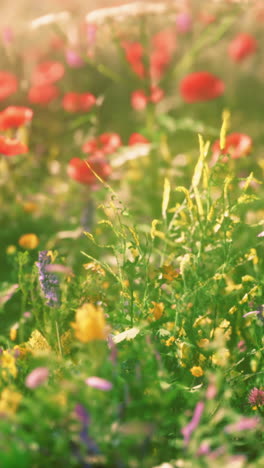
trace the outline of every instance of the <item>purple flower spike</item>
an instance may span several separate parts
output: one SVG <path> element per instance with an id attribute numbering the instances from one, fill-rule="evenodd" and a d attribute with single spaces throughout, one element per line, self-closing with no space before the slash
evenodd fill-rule
<path id="1" fill-rule="evenodd" d="M 227 425 L 224 429 L 225 432 L 228 433 L 238 432 L 247 430 L 251 430 L 256 428 L 259 422 L 259 419 L 256 417 L 243 417 L 245 418 L 241 418 L 240 420 L 233 424 Z"/>
<path id="2" fill-rule="evenodd" d="M 88 426 L 90 423 L 90 418 L 89 414 L 84 406 L 80 404 L 76 404 L 74 411 L 76 416 L 79 421 Z"/>
<path id="3" fill-rule="evenodd" d="M 195 408 L 192 420 L 184 427 L 181 431 L 184 437 L 185 442 L 186 446 L 189 442 L 192 434 L 196 428 L 198 426 L 204 410 L 204 403 L 202 402 L 198 402 Z"/>
<path id="4" fill-rule="evenodd" d="M 111 390 L 113 386 L 111 382 L 104 379 L 100 378 L 96 376 L 93 376 L 86 379 L 85 382 L 88 386 L 101 390 L 105 391 L 109 391 Z"/>
<path id="5" fill-rule="evenodd" d="M 50 254 L 49 256 L 47 251 L 39 251 L 38 261 L 39 260 L 36 264 L 38 269 L 39 275 L 39 280 L 42 292 L 47 302 L 45 303 L 51 307 L 55 307 L 60 305 L 59 288 L 59 281 L 56 275 L 48 272 L 46 268 L 51 262 Z"/>

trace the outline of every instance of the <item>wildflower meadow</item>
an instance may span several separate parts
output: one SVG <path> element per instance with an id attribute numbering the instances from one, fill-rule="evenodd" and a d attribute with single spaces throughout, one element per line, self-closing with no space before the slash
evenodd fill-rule
<path id="1" fill-rule="evenodd" d="M 183 0 L 123 2 L 92 2 L 55 0 L 49 4 L 19 0 L 14 10 L 4 0 L 0 23 L 0 314 L 0 468 L 260 468 L 264 466 L 263 426 L 264 404 L 264 328 L 264 208 L 263 204 L 264 144 L 263 122 L 264 96 L 264 4 L 262 0 Z"/>

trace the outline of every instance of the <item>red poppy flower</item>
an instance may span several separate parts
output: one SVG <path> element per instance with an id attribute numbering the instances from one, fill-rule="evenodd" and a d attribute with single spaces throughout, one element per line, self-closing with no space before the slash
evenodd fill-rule
<path id="1" fill-rule="evenodd" d="M 122 144 L 122 142 L 120 136 L 116 133 L 110 132 L 102 134 L 99 138 L 99 139 L 102 145 L 101 150 L 102 148 L 103 153 L 108 154 L 110 154 L 117 150 Z"/>
<path id="2" fill-rule="evenodd" d="M 79 109 L 82 111 L 89 111 L 96 103 L 96 97 L 91 93 L 83 93 L 79 95 Z"/>
<path id="3" fill-rule="evenodd" d="M 65 70 L 63 65 L 59 62 L 51 61 L 46 61 L 48 62 L 43 62 L 38 65 L 37 66 L 33 72 L 32 77 L 32 84 L 35 86 L 42 86 L 44 85 L 53 83 L 59 80 L 63 77 Z"/>
<path id="4" fill-rule="evenodd" d="M 131 67 L 136 74 L 140 77 L 143 78 L 145 75 L 145 69 L 144 65 L 142 61 L 143 53 L 144 53 L 143 46 L 138 42 L 128 43 L 130 42 L 123 42 L 122 46 L 124 47 L 127 61 L 130 63 Z"/>
<path id="5" fill-rule="evenodd" d="M 154 85 L 152 86 L 151 87 L 151 92 L 149 100 L 153 103 L 157 103 L 161 101 L 164 96 L 164 91 L 159 87 L 155 85 Z"/>
<path id="6" fill-rule="evenodd" d="M 98 176 L 104 180 L 108 178 L 112 171 L 110 166 L 107 161 L 103 158 L 94 156 L 90 158 L 86 161 L 79 158 L 75 158 L 71 159 L 68 165 L 67 172 L 70 177 L 75 180 L 83 184 L 93 186 L 97 184 L 98 180 L 92 171 L 93 170 Z M 87 161 L 90 166 L 87 165 Z"/>
<path id="7" fill-rule="evenodd" d="M 148 100 L 148 98 L 143 90 L 137 90 L 133 92 L 131 96 L 131 104 L 134 110 L 143 110 L 146 108 Z"/>
<path id="8" fill-rule="evenodd" d="M 33 112 L 30 108 L 17 106 L 8 106 L 4 111 L 0 112 L 0 129 L 2 130 L 6 130 L 10 128 L 16 128 L 26 124 L 27 123 L 31 121 L 33 116 Z"/>
<path id="9" fill-rule="evenodd" d="M 223 150 L 220 149 L 220 142 L 219 140 L 215 142 L 212 148 L 213 152 L 213 160 L 216 161 L 221 154 L 230 154 L 232 159 L 236 159 L 240 158 L 249 154 L 252 148 L 252 139 L 248 135 L 240 133 L 233 133 L 228 135 L 226 139 L 226 144 Z M 224 162 L 227 162 L 229 158 L 225 157 L 221 160 Z"/>
<path id="10" fill-rule="evenodd" d="M 168 51 L 160 49 L 157 49 L 152 52 L 150 59 L 150 74 L 152 78 L 156 79 L 160 79 L 162 76 L 171 59 L 171 55 Z"/>
<path id="11" fill-rule="evenodd" d="M 138 42 L 123 42 L 122 45 L 125 50 L 125 53 L 127 61 L 131 64 L 132 63 L 134 63 L 142 59 L 144 50 L 143 49 L 143 45 Z"/>
<path id="12" fill-rule="evenodd" d="M 62 103 L 64 110 L 69 112 L 88 111 L 96 104 L 96 99 L 94 95 L 90 93 L 81 93 L 69 92 L 64 95 Z"/>
<path id="13" fill-rule="evenodd" d="M 231 59 L 236 62 L 242 61 L 250 55 L 256 52 L 258 44 L 255 38 L 249 34 L 245 33 L 239 33 L 230 43 L 228 49 L 228 53 Z"/>
<path id="14" fill-rule="evenodd" d="M 74 92 L 69 92 L 64 95 L 62 102 L 63 109 L 68 112 L 77 112 L 79 109 L 79 94 Z"/>
<path id="15" fill-rule="evenodd" d="M 89 140 L 83 145 L 82 150 L 85 153 L 89 154 L 97 152 L 99 154 L 110 154 L 116 151 L 116 149 L 122 145 L 122 142 L 120 136 L 116 133 L 111 132 L 107 132 L 97 137 L 99 138 L 93 138 Z"/>
<path id="16" fill-rule="evenodd" d="M 93 138 L 91 139 L 85 143 L 84 143 L 82 147 L 82 151 L 87 154 L 89 154 L 93 153 L 98 150 L 99 150 L 98 142 L 97 138 Z"/>
<path id="17" fill-rule="evenodd" d="M 43 105 L 48 104 L 57 98 L 59 94 L 59 91 L 57 87 L 52 84 L 45 84 L 47 85 L 39 86 L 35 86 L 31 87 L 28 93 L 28 98 L 31 103 L 37 104 L 41 104 Z"/>
<path id="18" fill-rule="evenodd" d="M 18 84 L 17 79 L 14 75 L 8 72 L 2 71 L 0 71 L 0 100 L 2 100 L 8 98 L 8 97 L 16 92 L 18 88 Z"/>
<path id="19" fill-rule="evenodd" d="M 184 77 L 180 83 L 180 91 L 181 95 L 185 102 L 189 102 L 190 103 L 200 101 L 205 101 L 210 100 L 216 98 L 220 96 L 224 93 L 225 87 L 224 82 L 214 75 L 208 72 L 194 72 Z"/>
<path id="20" fill-rule="evenodd" d="M 0 136 L 0 154 L 2 154 L 6 156 L 16 156 L 14 155 L 24 154 L 28 152 L 28 147 L 24 144 L 15 139 L 6 138 L 5 136 Z"/>
<path id="21" fill-rule="evenodd" d="M 142 135 L 138 133 L 133 133 L 132 135 L 131 133 L 128 143 L 131 147 L 132 146 L 136 144 L 144 144 L 149 143 L 149 140 Z"/>

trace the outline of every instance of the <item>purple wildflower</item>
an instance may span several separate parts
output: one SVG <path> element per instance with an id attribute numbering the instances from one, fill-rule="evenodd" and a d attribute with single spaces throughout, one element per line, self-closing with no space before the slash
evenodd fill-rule
<path id="1" fill-rule="evenodd" d="M 181 431 L 184 437 L 185 442 L 186 446 L 189 442 L 192 434 L 196 428 L 198 426 L 204 410 L 204 406 L 205 406 L 203 402 L 198 402 L 195 408 L 192 420 L 184 427 Z"/>
<path id="2" fill-rule="evenodd" d="M 47 251 L 39 251 L 38 262 L 36 262 L 39 274 L 39 280 L 42 292 L 47 302 L 45 303 L 51 307 L 55 307 L 60 304 L 59 289 L 58 290 L 59 282 L 57 276 L 52 273 L 47 272 L 46 268 L 51 262 L 50 256 Z"/>
<path id="3" fill-rule="evenodd" d="M 81 422 L 88 427 L 90 423 L 90 418 L 89 414 L 84 406 L 80 404 L 76 404 L 74 411 L 76 418 Z"/>
<path id="4" fill-rule="evenodd" d="M 26 378 L 25 384 L 29 389 L 34 389 L 46 382 L 49 376 L 49 370 L 45 367 L 36 367 Z"/>
<path id="5" fill-rule="evenodd" d="M 240 420 L 235 423 L 225 426 L 224 431 L 227 433 L 239 432 L 242 431 L 255 429 L 259 422 L 259 419 L 255 417 L 242 417 Z"/>
<path id="6" fill-rule="evenodd" d="M 260 406 L 264 405 L 264 391 L 255 387 L 250 391 L 248 398 L 248 402 L 253 406 Z"/>
<path id="7" fill-rule="evenodd" d="M 192 19 L 190 15 L 186 12 L 180 12 L 176 17 L 176 24 L 178 32 L 183 33 L 183 34 L 190 31 L 192 27 Z"/>
<path id="8" fill-rule="evenodd" d="M 202 442 L 198 449 L 197 454 L 199 456 L 208 455 L 210 452 L 210 446 L 208 442 Z"/>
<path id="9" fill-rule="evenodd" d="M 240 340 L 237 345 L 238 348 L 240 352 L 245 352 L 247 348 L 246 345 L 245 341 L 244 340 Z"/>
<path id="10" fill-rule="evenodd" d="M 111 390 L 113 385 L 112 384 L 110 381 L 100 378 L 96 376 L 94 376 L 87 378 L 85 381 L 85 383 L 89 386 L 100 390 L 107 391 Z"/>
<path id="11" fill-rule="evenodd" d="M 77 68 L 81 67 L 84 63 L 83 60 L 79 54 L 75 51 L 71 49 L 68 49 L 66 52 L 66 61 L 69 66 L 73 68 Z"/>
<path id="12" fill-rule="evenodd" d="M 74 412 L 76 418 L 80 421 L 81 425 L 81 429 L 79 435 L 80 439 L 82 443 L 87 449 L 87 454 L 92 455 L 99 454 L 99 450 L 96 444 L 92 438 L 88 434 L 90 423 L 90 416 L 85 407 L 81 404 L 76 404 Z M 78 450 L 76 453 L 81 463 L 84 461 L 83 456 Z M 82 466 L 86 468 L 91 468 L 90 464 L 85 462 Z"/>
<path id="13" fill-rule="evenodd" d="M 263 322 L 264 322 L 264 305 L 259 305 L 261 306 L 258 306 L 257 310 L 253 310 L 248 312 L 243 315 L 244 318 L 253 315 L 257 315 L 259 319 Z"/>

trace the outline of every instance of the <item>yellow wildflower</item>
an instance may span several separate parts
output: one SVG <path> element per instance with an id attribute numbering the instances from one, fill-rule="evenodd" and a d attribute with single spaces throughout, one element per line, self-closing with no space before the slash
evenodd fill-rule
<path id="1" fill-rule="evenodd" d="M 170 331 L 174 329 L 175 325 L 175 322 L 167 322 L 166 325 L 166 329 Z"/>
<path id="2" fill-rule="evenodd" d="M 35 235 L 37 234 L 30 233 L 29 234 L 25 234 L 20 237 L 18 242 L 20 246 L 26 249 L 35 249 L 39 244 L 39 238 Z"/>
<path id="3" fill-rule="evenodd" d="M 199 358 L 199 363 L 201 364 L 207 359 L 206 356 L 202 355 L 204 354 L 199 354 L 198 360 Z"/>
<path id="4" fill-rule="evenodd" d="M 193 326 L 194 327 L 200 326 L 205 327 L 203 326 L 210 325 L 212 323 L 212 319 L 205 315 L 201 316 L 200 316 L 194 321 Z"/>
<path id="5" fill-rule="evenodd" d="M 38 208 L 38 205 L 36 203 L 28 201 L 24 202 L 23 201 L 22 207 L 23 205 L 23 210 L 27 213 L 31 213 L 35 212 Z"/>
<path id="6" fill-rule="evenodd" d="M 83 264 L 83 266 L 85 270 L 89 270 L 95 273 L 97 273 L 101 276 L 105 276 L 105 274 L 106 274 L 104 270 L 98 263 L 94 262 L 88 262 L 90 263 Z"/>
<path id="7" fill-rule="evenodd" d="M 107 336 L 107 329 L 103 311 L 101 307 L 97 307 L 89 303 L 87 303 L 77 309 L 76 314 L 75 322 L 71 324 L 75 331 L 75 335 L 81 342 L 86 343 L 96 340 L 105 340 Z"/>
<path id="8" fill-rule="evenodd" d="M 223 367 L 226 365 L 230 356 L 230 351 L 226 348 L 221 348 L 212 355 L 212 361 L 214 365 L 217 365 Z"/>
<path id="9" fill-rule="evenodd" d="M 67 403 L 67 396 L 65 392 L 62 391 L 52 397 L 52 400 L 59 405 L 63 407 L 65 407 Z"/>
<path id="10" fill-rule="evenodd" d="M 233 306 L 229 309 L 228 313 L 232 315 L 233 314 L 238 310 L 237 306 Z"/>
<path id="11" fill-rule="evenodd" d="M 210 342 L 209 339 L 205 338 L 201 339 L 200 339 L 197 344 L 200 348 L 207 348 Z"/>
<path id="12" fill-rule="evenodd" d="M 181 361 L 180 365 L 181 364 L 182 365 L 185 363 L 182 361 L 191 361 L 193 358 L 193 353 L 194 349 L 189 343 L 185 342 L 181 342 L 179 343 L 178 344 L 178 354 Z"/>
<path id="13" fill-rule="evenodd" d="M 14 326 L 10 328 L 9 335 L 11 340 L 14 341 L 16 340 L 17 336 L 17 329 L 18 327 L 16 326 Z"/>
<path id="14" fill-rule="evenodd" d="M 203 369 L 199 366 L 193 366 L 190 370 L 191 374 L 195 377 L 202 377 L 200 376 L 204 375 L 204 373 Z"/>
<path id="15" fill-rule="evenodd" d="M 155 320 L 157 320 L 161 318 L 163 314 L 164 310 L 164 306 L 165 307 L 163 303 L 159 303 L 152 301 L 153 306 L 154 306 L 149 312 L 154 315 Z"/>
<path id="16" fill-rule="evenodd" d="M 242 282 L 248 282 L 255 281 L 255 278 L 250 275 L 244 275 L 242 278 Z"/>
<path id="17" fill-rule="evenodd" d="M 26 344 L 30 350 L 31 351 L 38 354 L 40 352 L 47 352 L 51 350 L 51 348 L 44 336 L 36 329 L 31 333 L 31 334 L 30 338 Z"/>
<path id="18" fill-rule="evenodd" d="M 22 397 L 21 393 L 14 391 L 9 388 L 5 388 L 2 392 L 0 398 L 0 414 L 4 414 L 11 415 L 15 413 L 20 402 L 22 398 Z"/>
<path id="19" fill-rule="evenodd" d="M 12 255 L 16 252 L 16 248 L 17 249 L 15 245 L 10 245 L 6 248 L 6 252 L 8 255 Z"/>
<path id="20" fill-rule="evenodd" d="M 27 355 L 31 353 L 31 350 L 23 345 L 15 345 L 13 349 L 14 351 L 18 352 L 18 356 L 17 357 L 21 359 L 25 358 Z"/>
<path id="21" fill-rule="evenodd" d="M 167 281 L 172 281 L 179 276 L 179 272 L 170 264 L 168 265 L 163 265 L 162 270 L 162 276 L 163 278 L 169 280 Z"/>
<path id="22" fill-rule="evenodd" d="M 8 375 L 13 375 L 11 376 L 16 377 L 17 375 L 16 361 L 14 356 L 7 350 L 4 350 L 0 358 L 0 362 L 2 374 L 3 377 L 7 379 Z"/>
<path id="23" fill-rule="evenodd" d="M 165 341 L 165 345 L 168 347 L 172 345 L 176 340 L 174 336 L 171 336 L 170 338 Z"/>

